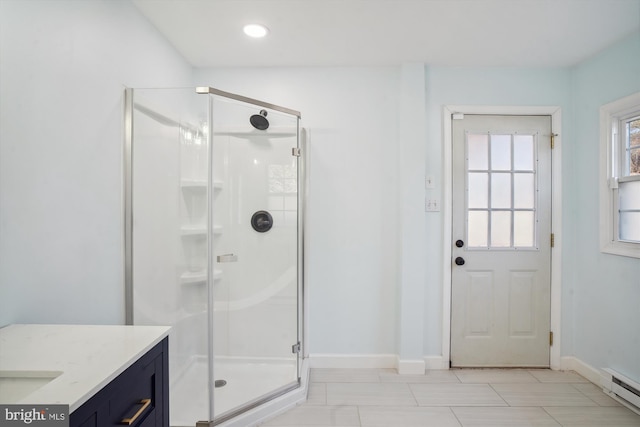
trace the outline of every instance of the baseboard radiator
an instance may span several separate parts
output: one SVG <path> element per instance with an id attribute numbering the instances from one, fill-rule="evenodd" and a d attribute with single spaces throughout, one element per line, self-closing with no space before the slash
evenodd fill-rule
<path id="1" fill-rule="evenodd" d="M 602 377 L 602 386 L 604 391 L 609 395 L 631 409 L 640 415 L 640 384 L 611 369 L 605 368 Z"/>

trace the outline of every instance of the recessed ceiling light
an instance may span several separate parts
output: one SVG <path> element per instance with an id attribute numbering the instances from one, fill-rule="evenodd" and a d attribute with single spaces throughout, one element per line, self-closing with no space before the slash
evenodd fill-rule
<path id="1" fill-rule="evenodd" d="M 247 36 L 255 38 L 260 38 L 265 37 L 268 33 L 269 32 L 268 28 L 262 25 L 258 24 L 250 24 L 244 26 L 244 32 Z"/>

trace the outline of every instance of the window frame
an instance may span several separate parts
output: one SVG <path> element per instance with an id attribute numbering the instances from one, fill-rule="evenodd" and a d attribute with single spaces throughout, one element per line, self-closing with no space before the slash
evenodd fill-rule
<path id="1" fill-rule="evenodd" d="M 624 139 L 620 138 L 621 132 L 620 128 L 621 122 L 640 113 L 640 92 L 639 92 L 604 105 L 600 109 L 600 147 L 601 151 L 600 160 L 600 244 L 602 252 L 629 257 L 640 258 L 640 242 L 623 241 L 619 239 L 618 190 L 619 178 L 623 177 L 624 181 L 636 180 L 636 176 L 624 176 L 623 164 L 625 155 Z"/>

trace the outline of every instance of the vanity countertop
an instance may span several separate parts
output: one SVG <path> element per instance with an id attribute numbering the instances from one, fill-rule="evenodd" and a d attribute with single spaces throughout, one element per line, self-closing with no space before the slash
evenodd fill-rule
<path id="1" fill-rule="evenodd" d="M 27 325 L 15 324 L 0 329 L 0 404 L 68 404 L 71 413 L 168 335 L 170 327 L 160 326 L 88 325 Z"/>

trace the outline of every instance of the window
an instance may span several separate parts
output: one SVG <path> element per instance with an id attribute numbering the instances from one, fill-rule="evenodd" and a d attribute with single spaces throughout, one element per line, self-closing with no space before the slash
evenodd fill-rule
<path id="1" fill-rule="evenodd" d="M 602 106 L 600 110 L 601 142 L 601 245 L 603 252 L 640 258 L 640 93 L 638 93 Z"/>

